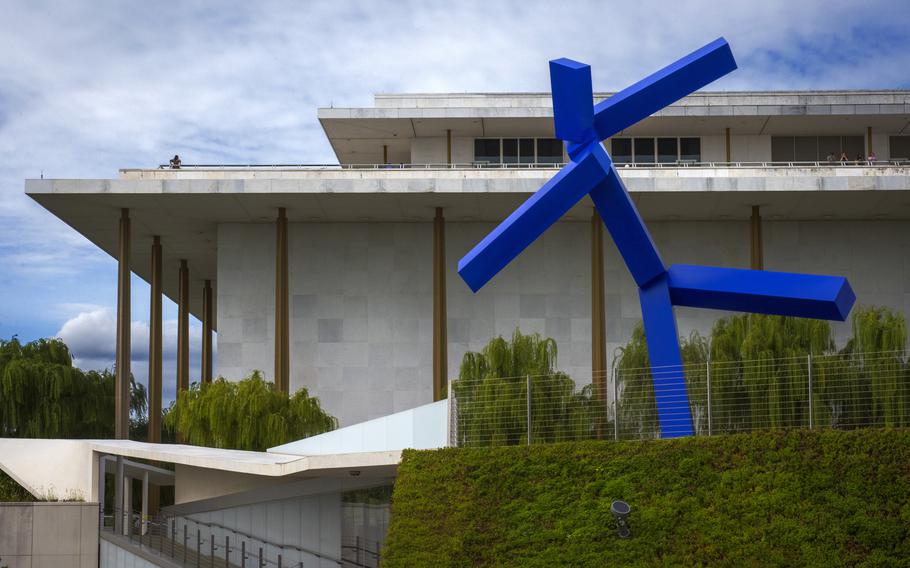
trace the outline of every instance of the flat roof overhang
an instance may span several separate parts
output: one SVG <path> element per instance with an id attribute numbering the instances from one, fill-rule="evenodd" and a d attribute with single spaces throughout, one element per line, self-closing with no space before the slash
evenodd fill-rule
<path id="1" fill-rule="evenodd" d="M 180 259 L 188 259 L 191 278 L 190 312 L 201 316 L 203 280 L 217 281 L 217 225 L 225 223 L 274 223 L 279 207 L 286 207 L 289 222 L 431 222 L 437 207 L 443 207 L 449 222 L 500 222 L 555 173 L 554 169 L 516 170 L 441 170 L 199 171 L 144 170 L 124 172 L 124 180 L 26 180 L 26 194 L 116 259 L 120 208 L 130 208 L 132 223 L 132 270 L 148 282 L 152 236 L 162 236 L 164 293 L 171 299 L 177 298 L 177 271 Z M 723 168 L 619 169 L 645 221 L 718 220 L 748 220 L 753 205 L 761 205 L 765 220 L 910 219 L 910 167 L 811 167 L 803 168 Z M 589 221 L 592 203 L 584 198 L 563 219 L 570 221 Z"/>

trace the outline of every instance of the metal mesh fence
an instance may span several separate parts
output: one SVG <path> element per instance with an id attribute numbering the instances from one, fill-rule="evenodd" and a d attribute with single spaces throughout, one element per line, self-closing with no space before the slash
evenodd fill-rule
<path id="1" fill-rule="evenodd" d="M 459 446 L 511 445 L 593 439 L 642 439 L 659 437 L 660 431 L 655 401 L 663 380 L 684 373 L 695 435 L 712 435 L 782 428 L 828 428 L 893 427 L 910 426 L 910 365 L 901 352 L 874 352 L 690 363 L 682 367 L 616 369 L 610 382 L 605 376 L 591 377 L 591 384 L 578 391 L 565 374 L 491 379 L 470 389 L 460 389 L 456 380 L 450 398 L 450 443 Z M 689 420 L 685 414 L 664 419 Z"/>

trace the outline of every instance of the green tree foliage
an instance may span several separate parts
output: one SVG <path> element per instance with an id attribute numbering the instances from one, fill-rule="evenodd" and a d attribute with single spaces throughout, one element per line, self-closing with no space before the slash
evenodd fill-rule
<path id="1" fill-rule="evenodd" d="M 539 334 L 523 335 L 516 329 L 510 342 L 501 337 L 494 338 L 480 353 L 469 352 L 464 355 L 458 378 L 453 384 L 453 392 L 458 405 L 458 436 L 460 445 L 475 446 L 521 444 L 527 443 L 528 423 L 528 383 L 531 391 L 531 435 L 533 443 L 593 438 L 606 429 L 604 404 L 596 400 L 590 385 L 576 393 L 574 381 L 566 374 L 556 370 L 557 348 L 554 339 L 542 338 Z"/>
<path id="2" fill-rule="evenodd" d="M 709 437 L 617 442 L 577 442 L 545 445 L 405 451 L 394 488 L 391 521 L 381 560 L 386 567 L 549 566 L 595 567 L 612 566 L 728 566 L 733 567 L 788 566 L 907 566 L 910 558 L 910 429 L 871 429 L 848 431 L 795 429 Z M 632 539 L 618 539 L 609 506 L 615 498 L 629 502 Z"/>
<path id="3" fill-rule="evenodd" d="M 681 344 L 696 432 L 707 432 L 707 373 L 710 353 L 712 429 L 714 433 L 746 431 L 751 429 L 805 426 L 809 424 L 808 355 L 812 354 L 814 424 L 837 427 L 882 426 L 905 426 L 910 422 L 910 367 L 905 357 L 907 333 L 903 316 L 886 308 L 857 306 L 852 315 L 853 336 L 840 351 L 836 350 L 828 321 L 752 314 L 727 317 L 716 321 L 709 340 L 695 333 Z M 644 331 L 639 324 L 629 343 L 618 350 L 614 365 L 614 378 L 618 381 L 620 394 L 620 423 L 623 435 L 631 437 L 655 436 L 659 433 Z"/>
<path id="4" fill-rule="evenodd" d="M 14 337 L 9 340 L 0 340 L 0 437 L 23 438 L 73 438 L 77 439 L 110 438 L 114 437 L 114 404 L 115 374 L 109 371 L 85 371 L 73 366 L 73 359 L 66 345 L 60 339 L 41 339 L 24 344 Z M 145 387 L 131 378 L 131 431 L 140 430 L 147 421 L 145 414 L 147 407 Z M 35 499 L 11 478 L 0 471 L 0 501 L 30 501 Z"/>
<path id="5" fill-rule="evenodd" d="M 274 389 L 274 384 L 264 381 L 259 372 L 254 372 L 251 376 L 238 382 L 231 382 L 221 378 L 209 383 L 194 383 L 188 391 L 183 392 L 167 411 L 164 421 L 165 427 L 180 433 L 188 443 L 202 446 L 261 451 L 274 446 L 335 429 L 338 425 L 337 419 L 322 410 L 317 398 L 310 396 L 304 387 L 290 397 Z"/>

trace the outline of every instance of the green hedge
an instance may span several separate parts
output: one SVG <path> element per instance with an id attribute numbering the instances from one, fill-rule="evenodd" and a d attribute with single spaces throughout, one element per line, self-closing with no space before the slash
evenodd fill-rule
<path id="1" fill-rule="evenodd" d="M 780 431 L 671 440 L 569 443 L 528 446 L 405 451 L 393 495 L 391 524 L 383 555 L 383 566 L 685 566 L 708 565 L 741 566 L 910 566 L 910 430 L 865 429 L 854 431 Z M 613 498 L 630 502 L 633 539 L 618 539 L 609 510 Z"/>

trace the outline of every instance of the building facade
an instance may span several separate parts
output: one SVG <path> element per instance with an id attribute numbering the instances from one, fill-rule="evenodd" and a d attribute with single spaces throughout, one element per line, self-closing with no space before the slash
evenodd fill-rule
<path id="1" fill-rule="evenodd" d="M 344 426 L 411 408 L 442 398 L 466 351 L 480 349 L 497 335 L 538 332 L 558 341 L 560 366 L 580 387 L 608 374 L 616 348 L 626 343 L 641 316 L 637 290 L 608 235 L 601 237 L 590 200 L 583 200 L 476 295 L 457 277 L 457 261 L 567 161 L 561 141 L 554 139 L 550 94 L 459 94 L 455 95 L 376 95 L 373 108 L 319 108 L 318 116 L 340 164 L 325 166 L 240 166 L 126 169 L 112 180 L 28 180 L 26 193 L 146 280 L 217 332 L 217 357 L 211 344 L 205 353 L 218 375 L 237 380 L 257 370 L 291 392 L 306 386 Z M 667 262 L 840 275 L 848 277 L 861 304 L 884 305 L 910 316 L 910 92 L 904 91 L 696 93 L 604 142 Z M 706 333 L 723 313 L 681 308 L 676 310 L 681 334 Z M 177 375 L 204 380 L 211 371 L 188 369 L 184 361 Z M 850 329 L 846 323 L 834 325 L 841 342 Z"/>

